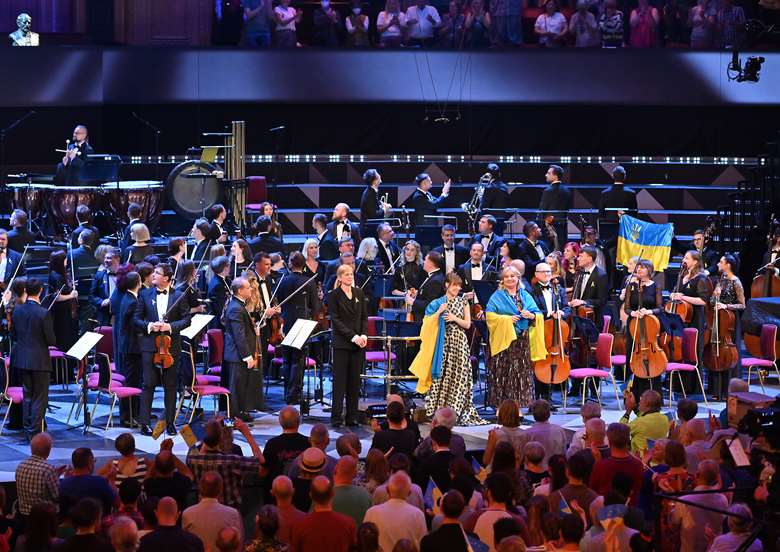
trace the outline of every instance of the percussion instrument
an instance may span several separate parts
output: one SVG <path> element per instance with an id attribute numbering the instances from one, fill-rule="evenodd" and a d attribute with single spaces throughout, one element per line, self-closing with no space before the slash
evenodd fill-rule
<path id="1" fill-rule="evenodd" d="M 188 220 L 194 220 L 201 217 L 202 213 L 216 203 L 220 202 L 222 197 L 220 181 L 210 173 L 217 168 L 211 164 L 193 160 L 182 163 L 176 166 L 167 177 L 165 186 L 166 196 L 170 206 L 182 217 Z M 193 178 L 189 175 L 202 174 L 203 176 Z"/>
<path id="2" fill-rule="evenodd" d="M 136 203 L 141 206 L 142 212 L 141 220 L 143 220 L 152 233 L 159 224 L 162 210 L 163 192 L 164 187 L 160 181 L 144 181 L 105 182 L 102 186 L 102 191 L 107 197 L 107 205 L 115 219 L 125 220 L 129 203 Z"/>
<path id="3" fill-rule="evenodd" d="M 37 219 L 41 214 L 41 207 L 43 200 L 44 189 L 41 187 L 50 185 L 39 183 L 16 183 L 7 185 L 12 195 L 12 204 L 14 209 L 21 209 L 28 213 L 29 218 L 33 220 Z"/>
<path id="4" fill-rule="evenodd" d="M 76 217 L 76 208 L 80 205 L 86 205 L 94 213 L 98 211 L 101 206 L 102 193 L 100 186 L 65 186 L 43 185 L 46 201 L 51 210 L 54 221 L 59 226 L 66 225 L 70 227 L 79 226 Z"/>

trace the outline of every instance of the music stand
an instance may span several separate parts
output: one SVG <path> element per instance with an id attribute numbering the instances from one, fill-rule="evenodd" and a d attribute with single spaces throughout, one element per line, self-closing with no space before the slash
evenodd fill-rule
<path id="1" fill-rule="evenodd" d="M 69 350 L 64 354 L 78 361 L 79 365 L 79 371 L 82 375 L 81 399 L 83 402 L 83 433 L 87 434 L 91 425 L 91 414 L 88 407 L 88 376 L 84 360 L 89 353 L 94 349 L 96 345 L 105 335 L 93 332 L 85 332 Z M 80 427 L 77 424 L 70 429 Z"/>
<path id="2" fill-rule="evenodd" d="M 301 352 L 299 363 L 299 367 L 300 375 L 297 379 L 301 381 L 301 387 L 304 372 L 306 369 L 306 352 L 304 348 L 308 349 L 308 341 L 317 325 L 317 321 L 303 318 L 299 318 L 287 334 L 281 344 L 282 346 L 286 346 L 297 349 Z M 304 400 L 302 389 L 300 395 L 301 399 L 300 406 L 300 411 L 302 415 L 308 415 L 310 398 L 307 391 L 307 396 Z M 297 380 L 294 384 L 298 384 Z"/>
<path id="3" fill-rule="evenodd" d="M 85 156 L 84 163 L 77 166 L 75 170 L 69 171 L 68 178 L 68 185 L 79 185 L 100 184 L 106 182 L 117 182 L 118 186 L 120 168 L 122 163 L 120 156 L 112 154 L 93 154 Z"/>

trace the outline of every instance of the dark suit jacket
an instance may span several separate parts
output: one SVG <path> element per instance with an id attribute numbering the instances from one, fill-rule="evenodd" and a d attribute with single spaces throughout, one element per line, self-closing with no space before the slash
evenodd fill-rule
<path id="1" fill-rule="evenodd" d="M 498 181 L 494 181 L 485 189 L 482 200 L 481 206 L 481 210 L 484 211 L 488 209 L 506 209 L 509 205 L 509 198 L 508 187 L 504 182 Z"/>
<path id="2" fill-rule="evenodd" d="M 388 244 L 388 248 L 390 251 L 393 258 L 392 260 L 389 259 L 385 249 L 377 239 L 379 250 L 377 259 L 381 262 L 384 267 L 384 270 L 387 271 L 393 263 L 393 261 L 397 261 L 398 257 L 401 255 L 401 251 L 399 247 L 392 241 Z M 396 268 L 399 266 L 397 264 Z"/>
<path id="3" fill-rule="evenodd" d="M 414 321 L 422 321 L 424 317 L 425 309 L 432 300 L 442 297 L 445 292 L 445 288 L 444 284 L 445 278 L 445 274 L 441 269 L 433 273 L 422 283 L 412 306 L 412 310 Z"/>
<path id="4" fill-rule="evenodd" d="M 96 314 L 99 325 L 110 325 L 111 319 L 111 306 L 101 307 L 103 300 L 110 298 L 110 274 L 105 270 L 101 270 L 96 272 L 92 282 L 89 299 L 96 310 Z"/>
<path id="5" fill-rule="evenodd" d="M 252 320 L 244 304 L 237 297 L 233 297 L 226 306 L 224 320 L 224 344 L 223 361 L 237 363 L 250 356 L 255 354 L 256 337 Z"/>
<path id="6" fill-rule="evenodd" d="M 338 245 L 328 232 L 326 231 L 322 236 L 317 238 L 319 243 L 319 260 L 324 261 L 331 260 L 337 258 L 339 254 L 338 251 Z"/>
<path id="7" fill-rule="evenodd" d="M 81 280 L 85 278 L 92 278 L 100 265 L 94 254 L 94 249 L 87 245 L 83 245 L 72 250 L 72 262 L 77 280 Z M 87 288 L 87 293 L 91 285 L 91 281 Z M 76 287 L 82 292 L 80 286 Z"/>
<path id="8" fill-rule="evenodd" d="M 16 276 L 26 276 L 26 266 L 22 262 L 21 254 L 9 249 L 6 251 L 7 257 L 6 269 L 3 278 L 3 283 L 7 285 L 14 276 L 14 272 L 19 268 Z"/>
<path id="9" fill-rule="evenodd" d="M 222 235 L 223 231 L 223 226 L 215 221 L 211 221 L 208 232 L 206 236 L 207 240 L 211 240 L 216 243 Z"/>
<path id="10" fill-rule="evenodd" d="M 333 271 L 327 279 L 323 281 L 324 303 L 329 306 L 329 296 L 335 288 L 335 284 L 337 276 L 336 271 Z M 354 283 L 356 287 L 362 287 L 368 278 L 362 269 L 360 272 L 355 272 L 355 276 Z M 365 287 L 361 288 L 366 296 L 366 301 L 371 302 L 371 296 L 370 289 L 373 284 L 369 283 Z"/>
<path id="11" fill-rule="evenodd" d="M 547 306 L 544 298 L 541 284 L 537 282 L 531 289 L 530 292 L 537 305 L 547 319 L 551 315 L 547 310 Z M 564 317 L 568 317 L 571 312 L 566 295 L 565 286 L 560 285 L 558 288 L 557 300 L 559 308 L 564 312 Z"/>
<path id="12" fill-rule="evenodd" d="M 603 311 L 609 296 L 609 279 L 606 273 L 598 267 L 594 266 L 593 271 L 588 281 L 585 286 L 582 296 L 587 305 L 593 308 L 596 318 L 596 324 L 600 329 L 603 316 Z M 573 297 L 577 298 L 577 288 Z"/>
<path id="13" fill-rule="evenodd" d="M 323 285 L 331 279 L 331 277 L 335 275 L 341 263 L 340 258 L 336 258 L 331 260 L 324 263 L 324 272 L 322 278 Z"/>
<path id="14" fill-rule="evenodd" d="M 282 306 L 282 317 L 284 321 L 284 331 L 288 332 L 299 318 L 305 318 L 312 319 L 315 313 L 320 310 L 321 304 L 318 297 L 316 281 L 313 280 Z M 289 272 L 279 286 L 277 293 L 277 298 L 279 302 L 283 301 L 309 279 L 301 273 L 293 272 Z"/>
<path id="15" fill-rule="evenodd" d="M 145 535 L 140 541 L 139 552 L 155 552 L 170 549 L 174 549 L 180 552 L 203 552 L 204 548 L 203 542 L 199 538 L 193 534 L 174 526 L 170 527 L 160 527 Z"/>
<path id="16" fill-rule="evenodd" d="M 631 215 L 635 215 L 637 211 L 637 202 L 636 191 L 628 187 L 612 185 L 601 192 L 598 204 L 599 218 L 615 221 L 619 219 L 616 211 L 606 211 L 607 208 L 627 208 Z"/>
<path id="17" fill-rule="evenodd" d="M 225 280 L 218 275 L 214 275 L 209 282 L 207 296 L 211 303 L 211 314 L 215 316 L 216 325 L 221 328 L 221 324 L 219 321 L 222 315 L 225 306 L 229 298 L 230 294 L 229 286 Z"/>
<path id="18" fill-rule="evenodd" d="M 123 252 L 132 242 L 130 235 L 131 228 L 134 224 L 143 222 L 139 219 L 131 219 L 127 225 L 124 229 L 121 239 L 119 242 L 118 246 Z"/>
<path id="19" fill-rule="evenodd" d="M 361 219 L 360 226 L 360 234 L 365 237 L 375 237 L 377 223 L 367 223 L 366 221 L 370 219 L 375 219 L 384 218 L 384 213 L 380 206 L 379 195 L 376 189 L 371 186 L 367 186 L 363 192 L 361 197 L 360 204 Z"/>
<path id="20" fill-rule="evenodd" d="M 350 233 L 355 245 L 355 251 L 357 251 L 359 243 L 361 239 L 361 232 L 358 224 L 351 221 L 347 221 L 350 229 Z M 336 225 L 336 221 L 332 221 L 327 224 L 327 235 L 336 245 L 337 250 L 338 248 L 338 242 Z"/>
<path id="21" fill-rule="evenodd" d="M 154 248 L 149 242 L 145 245 L 141 246 L 130 245 L 123 253 L 123 261 L 135 264 L 143 261 L 146 257 L 154 254 Z"/>
<path id="22" fill-rule="evenodd" d="M 138 298 L 134 296 L 129 292 L 121 293 L 121 299 L 119 304 L 119 308 L 115 315 L 114 332 L 117 336 L 117 352 L 124 354 L 136 354 L 140 352 L 138 341 L 138 331 L 133 321 L 138 302 Z"/>
<path id="23" fill-rule="evenodd" d="M 474 291 L 471 274 L 471 259 L 462 264 L 457 268 L 457 272 L 463 281 L 462 292 L 469 292 Z M 498 275 L 494 270 L 486 270 L 487 262 L 483 259 L 482 266 L 483 272 L 482 277 L 482 281 L 491 281 L 496 282 Z"/>
<path id="24" fill-rule="evenodd" d="M 26 245 L 33 245 L 36 241 L 36 235 L 30 231 L 25 227 L 16 227 L 8 232 L 8 248 L 17 252 L 22 253 Z"/>
<path id="25" fill-rule="evenodd" d="M 283 242 L 278 238 L 267 233 L 263 233 L 247 241 L 253 254 L 253 255 L 259 252 L 274 253 L 282 252 L 284 248 Z"/>
<path id="26" fill-rule="evenodd" d="M 204 239 L 195 246 L 194 254 L 188 254 L 187 259 L 190 259 L 197 264 L 206 256 L 206 261 L 204 261 L 204 266 L 208 261 L 208 251 L 211 244 L 212 246 L 215 242 L 208 239 Z"/>
<path id="27" fill-rule="evenodd" d="M 488 247 L 484 254 L 488 257 L 495 257 L 499 251 L 500 245 L 504 240 L 504 238 L 494 233 L 490 236 L 490 240 L 488 243 Z M 477 242 L 482 243 L 482 234 L 475 234 L 470 241 L 470 245 Z"/>
<path id="28" fill-rule="evenodd" d="M 93 232 L 93 237 L 90 243 L 87 244 L 94 250 L 99 243 L 100 238 L 100 234 L 98 230 L 94 225 L 86 224 L 81 224 L 74 229 L 71 235 L 71 247 L 75 249 L 79 247 L 78 239 L 80 235 L 84 230 L 88 229 Z"/>
<path id="29" fill-rule="evenodd" d="M 450 488 L 451 484 L 450 469 L 450 465 L 456 457 L 452 452 L 447 450 L 434 453 L 424 460 L 417 471 L 416 484 L 427 487 L 428 478 L 432 479 L 442 493 L 446 493 Z"/>
<path id="30" fill-rule="evenodd" d="M 157 310 L 157 297 L 156 286 L 142 292 L 138 299 L 133 319 L 133 323 L 139 336 L 138 340 L 140 352 L 154 352 L 156 348 L 154 342 L 155 334 L 147 333 L 148 323 L 159 321 Z M 167 319 L 171 326 L 171 351 L 175 352 L 181 349 L 181 337 L 180 332 L 189 325 L 190 321 L 189 309 L 185 300 L 177 301 L 181 293 L 171 288 L 169 294 Z M 175 302 L 176 306 L 172 308 Z"/>
<path id="31" fill-rule="evenodd" d="M 367 324 L 368 311 L 366 298 L 362 290 L 358 287 L 352 287 L 352 301 L 347 296 L 340 287 L 329 293 L 328 307 L 333 329 L 332 345 L 334 349 L 344 349 L 352 351 L 356 351 L 360 348 L 350 341 L 356 335 L 367 335 L 368 331 Z"/>
<path id="32" fill-rule="evenodd" d="M 56 339 L 52 319 L 47 310 L 36 302 L 29 299 L 24 303 L 15 307 L 12 314 L 12 337 L 15 343 L 12 357 L 12 367 L 19 370 L 42 371 L 51 371 L 51 364 L 48 347 L 56 345 Z"/>
<path id="33" fill-rule="evenodd" d="M 424 225 L 433 225 L 437 224 L 436 219 L 425 218 L 425 215 L 433 215 L 437 214 L 438 207 L 443 203 L 446 198 L 442 196 L 436 197 L 431 201 L 427 195 L 417 188 L 405 203 L 408 208 L 413 208 L 414 212 L 412 216 L 411 222 L 413 226 Z"/>
<path id="34" fill-rule="evenodd" d="M 455 244 L 454 249 L 455 256 L 454 257 L 455 262 L 453 267 L 455 270 L 469 259 L 469 249 L 461 245 Z M 432 250 L 441 254 L 443 262 L 445 255 L 444 246 L 440 245 Z"/>
<path id="35" fill-rule="evenodd" d="M 573 195 L 571 189 L 558 182 L 548 186 L 543 190 L 539 206 L 539 212 L 551 212 L 555 215 L 556 219 L 564 217 L 558 212 L 563 211 L 567 212 L 572 208 L 573 202 Z"/>
<path id="36" fill-rule="evenodd" d="M 529 278 L 533 278 L 535 270 L 536 264 L 543 262 L 546 256 L 550 253 L 549 248 L 546 243 L 541 240 L 537 241 L 545 255 L 540 257 L 536 249 L 528 239 L 524 239 L 519 245 L 520 257 L 525 262 L 525 273 Z"/>

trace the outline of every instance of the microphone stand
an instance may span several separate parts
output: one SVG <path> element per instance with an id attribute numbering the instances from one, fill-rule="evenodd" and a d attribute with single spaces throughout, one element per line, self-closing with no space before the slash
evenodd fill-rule
<path id="1" fill-rule="evenodd" d="M 145 119 L 141 117 L 134 111 L 131 114 L 134 118 L 150 129 L 153 133 L 154 137 L 154 153 L 157 160 L 155 163 L 155 180 L 159 182 L 159 148 L 161 129 L 157 127 Z"/>
<path id="2" fill-rule="evenodd" d="M 18 126 L 26 120 L 37 113 L 35 110 L 29 110 L 28 112 L 4 128 L 0 130 L 0 194 L 2 194 L 2 201 L 0 201 L 0 205 L 2 205 L 3 212 L 7 211 L 5 203 L 6 182 L 6 156 L 5 149 L 6 137 Z"/>

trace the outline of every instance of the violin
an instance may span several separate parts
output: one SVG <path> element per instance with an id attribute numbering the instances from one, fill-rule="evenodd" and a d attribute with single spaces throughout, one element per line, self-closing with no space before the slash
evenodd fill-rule
<path id="1" fill-rule="evenodd" d="M 719 310 L 714 306 L 708 311 L 708 329 L 705 333 L 705 344 L 703 356 L 703 364 L 711 371 L 725 371 L 730 370 L 736 366 L 738 359 L 738 352 L 732 336 L 736 321 L 735 313 L 727 309 Z M 720 298 L 720 291 L 716 290 L 712 297 L 717 303 Z M 717 288 L 722 289 L 724 280 L 722 276 Z"/>
<path id="2" fill-rule="evenodd" d="M 669 360 L 675 362 L 682 362 L 682 336 L 671 336 L 664 332 L 661 337 L 661 345 Z M 682 320 L 685 324 L 689 324 L 693 317 L 693 306 L 687 302 L 681 301 L 670 301 L 663 307 L 666 312 L 679 315 Z M 678 293 L 680 290 L 683 273 L 680 269 L 673 293 Z"/>
<path id="3" fill-rule="evenodd" d="M 560 384 L 568 379 L 571 371 L 571 363 L 563 344 L 569 340 L 569 325 L 560 318 L 550 318 L 545 320 L 544 327 L 545 344 L 548 352 L 546 358 L 535 363 L 534 370 L 537 379 L 546 384 Z M 553 310 L 559 310 L 558 299 L 558 284 L 552 283 Z"/>
<path id="4" fill-rule="evenodd" d="M 164 369 L 170 368 L 173 364 L 174 360 L 173 356 L 170 351 L 171 343 L 171 336 L 167 333 L 159 333 L 155 338 L 155 347 L 156 349 L 153 356 L 153 363 L 158 366 Z"/>
<path id="5" fill-rule="evenodd" d="M 633 344 L 630 368 L 633 374 L 637 377 L 649 379 L 661 376 L 666 370 L 668 362 L 666 355 L 658 344 L 658 339 L 661 327 L 659 319 L 653 315 L 647 315 L 643 317 L 632 318 L 629 323 L 629 330 L 633 337 Z M 641 296 L 641 285 L 638 290 Z"/>

